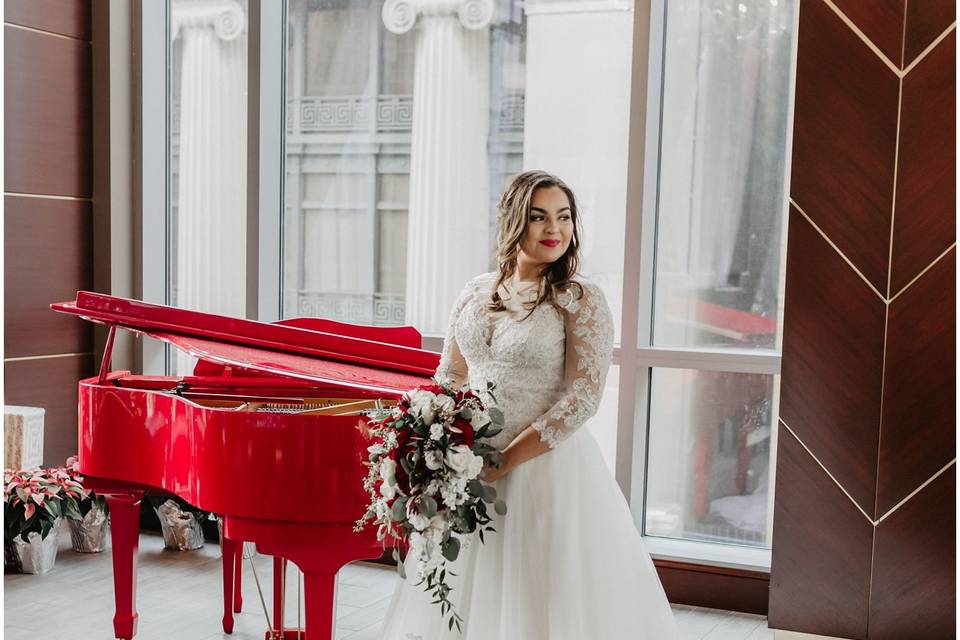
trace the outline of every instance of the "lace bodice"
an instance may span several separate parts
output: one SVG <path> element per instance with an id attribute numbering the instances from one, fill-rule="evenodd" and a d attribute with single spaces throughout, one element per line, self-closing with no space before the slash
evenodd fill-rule
<path id="1" fill-rule="evenodd" d="M 583 287 L 583 297 L 578 299 L 576 289 L 560 296 L 560 310 L 549 304 L 540 304 L 525 320 L 528 310 L 522 304 L 536 296 L 536 284 L 519 285 L 515 291 L 502 287 L 500 291 L 506 311 L 493 312 L 486 308 L 496 277 L 494 272 L 473 278 L 464 288 L 454 305 L 436 379 L 460 386 L 465 383 L 484 394 L 488 383 L 494 383 L 494 401 L 484 396 L 504 413 L 506 427 L 489 442 L 501 450 L 530 424 L 538 431 L 542 440 L 553 449 L 597 411 L 611 357 L 613 342 L 612 316 L 602 291 L 589 281 L 578 280 Z"/>

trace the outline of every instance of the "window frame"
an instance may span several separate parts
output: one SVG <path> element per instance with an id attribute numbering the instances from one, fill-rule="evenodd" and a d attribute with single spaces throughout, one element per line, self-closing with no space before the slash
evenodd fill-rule
<path id="1" fill-rule="evenodd" d="M 626 209 L 621 344 L 615 349 L 613 363 L 620 366 L 615 477 L 627 499 L 648 551 L 656 558 L 769 572 L 771 550 L 671 539 L 644 535 L 647 448 L 651 424 L 650 380 L 654 367 L 780 375 L 781 348 L 767 352 L 737 349 L 656 347 L 650 340 L 654 305 L 655 265 L 667 0 L 655 0 L 634 5 L 634 19 Z M 249 0 L 248 12 L 247 305 L 247 317 L 271 322 L 281 317 L 283 220 L 285 208 L 285 149 L 287 1 Z M 169 49 L 170 1 L 137 0 L 134 41 L 139 56 L 137 108 L 138 134 L 135 139 L 141 171 L 135 176 L 140 195 L 138 211 L 143 227 L 141 258 L 144 300 L 169 305 L 170 188 L 167 178 L 170 168 Z M 165 374 L 166 346 L 145 338 L 140 343 L 144 374 Z M 425 335 L 422 347 L 435 351 L 442 349 L 443 336 Z M 785 173 L 789 179 L 792 126 L 787 134 Z M 771 424 L 772 466 L 775 462 L 777 427 Z M 794 86 L 791 82 L 787 121 L 792 124 Z M 794 37 L 790 74 L 796 74 L 796 41 Z M 781 261 L 779 279 L 781 293 L 785 282 L 785 264 Z M 785 221 L 788 201 L 784 197 L 782 216 Z M 782 225 L 781 241 L 785 246 L 786 224 Z"/>

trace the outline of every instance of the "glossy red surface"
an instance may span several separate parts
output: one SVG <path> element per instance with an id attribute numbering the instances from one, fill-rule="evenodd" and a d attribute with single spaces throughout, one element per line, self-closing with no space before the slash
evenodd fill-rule
<path id="1" fill-rule="evenodd" d="M 305 522 L 353 522 L 361 515 L 364 502 L 361 459 L 367 446 L 357 428 L 358 417 L 307 416 L 203 407 L 169 392 L 97 384 L 96 377 L 81 381 L 79 389 L 80 429 L 79 436 L 81 472 L 86 475 L 152 487 L 178 495 L 196 507 L 221 514 Z"/>
<path id="2" fill-rule="evenodd" d="M 150 332 L 151 336 L 169 343 L 184 351 L 204 360 L 230 366 L 255 370 L 273 375 L 300 379 L 315 383 L 326 383 L 341 386 L 383 392 L 390 397 L 424 383 L 426 376 L 376 368 L 372 366 L 305 356 L 261 347 L 232 344 L 200 337 Z"/>
<path id="3" fill-rule="evenodd" d="M 296 404 L 310 398 L 397 398 L 402 391 L 429 382 L 439 356 L 413 347 L 421 339 L 415 329 L 384 330 L 311 319 L 273 325 L 185 311 L 81 292 L 76 302 L 51 305 L 55 310 L 73 313 L 90 320 L 159 337 L 200 357 L 193 377 L 139 376 L 124 372 L 108 372 L 79 382 L 79 462 L 88 485 L 107 497 L 115 514 L 112 527 L 116 603 L 115 632 L 119 638 L 132 638 L 137 628 L 136 594 L 137 517 L 143 492 L 171 493 L 204 510 L 224 516 L 224 631 L 232 630 L 239 540 L 255 541 L 261 551 L 295 562 L 305 573 L 305 598 L 309 638 L 332 638 L 335 576 L 340 567 L 353 560 L 379 557 L 383 550 L 371 529 L 355 534 L 352 526 L 364 513 L 367 497 L 363 490 L 367 442 L 359 430 L 359 416 L 300 415 L 238 409 L 244 401 L 265 400 Z M 211 400 L 232 400 L 230 406 L 203 406 Z M 274 349 L 277 340 L 290 340 Z"/>
<path id="4" fill-rule="evenodd" d="M 368 366 L 383 370 L 404 372 L 429 376 L 434 373 L 439 355 L 409 345 L 416 330 L 410 327 L 398 328 L 361 327 L 328 321 L 321 325 L 312 319 L 297 319 L 278 324 L 228 317 L 89 292 L 79 291 L 75 301 L 50 304 L 55 311 L 77 315 L 86 319 L 160 337 L 177 335 L 211 339 L 230 344 L 266 348 L 271 350 Z M 338 329 L 342 333 L 332 333 L 290 325 L 290 322 Z"/>

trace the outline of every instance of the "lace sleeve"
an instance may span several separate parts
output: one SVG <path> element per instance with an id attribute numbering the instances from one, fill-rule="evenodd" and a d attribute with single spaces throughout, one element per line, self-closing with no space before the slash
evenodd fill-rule
<path id="1" fill-rule="evenodd" d="M 578 300 L 572 293 L 572 301 L 563 306 L 566 341 L 564 379 L 559 398 L 547 411 L 531 424 L 540 433 L 540 439 L 553 448 L 577 429 L 597 412 L 612 354 L 613 332 L 612 315 L 603 293 L 595 284 L 583 283 L 583 297 Z"/>
<path id="2" fill-rule="evenodd" d="M 468 369 L 466 361 L 461 352 L 455 336 L 456 325 L 460 315 L 466 303 L 474 293 L 474 282 L 470 281 L 461 292 L 456 301 L 451 312 L 439 364 L 433 377 L 438 383 L 447 384 L 457 388 L 467 383 L 468 379 Z"/>

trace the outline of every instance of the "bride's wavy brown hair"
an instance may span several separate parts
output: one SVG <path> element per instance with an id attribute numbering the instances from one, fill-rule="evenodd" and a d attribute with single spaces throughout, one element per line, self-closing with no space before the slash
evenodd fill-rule
<path id="1" fill-rule="evenodd" d="M 558 187 L 564 192 L 569 201 L 573 231 L 571 241 L 565 253 L 559 258 L 542 269 L 539 275 L 538 294 L 535 300 L 525 303 L 529 316 L 538 305 L 545 302 L 559 309 L 558 295 L 575 289 L 577 299 L 583 296 L 583 287 L 572 279 L 577 275 L 580 261 L 580 233 L 579 212 L 573 191 L 558 177 L 542 171 L 532 170 L 515 176 L 503 193 L 498 203 L 498 247 L 496 256 L 499 273 L 491 293 L 491 298 L 487 305 L 492 312 L 506 309 L 499 292 L 500 286 L 508 281 L 516 271 L 521 244 L 525 238 L 528 229 L 530 207 L 535 190 L 541 188 Z"/>

